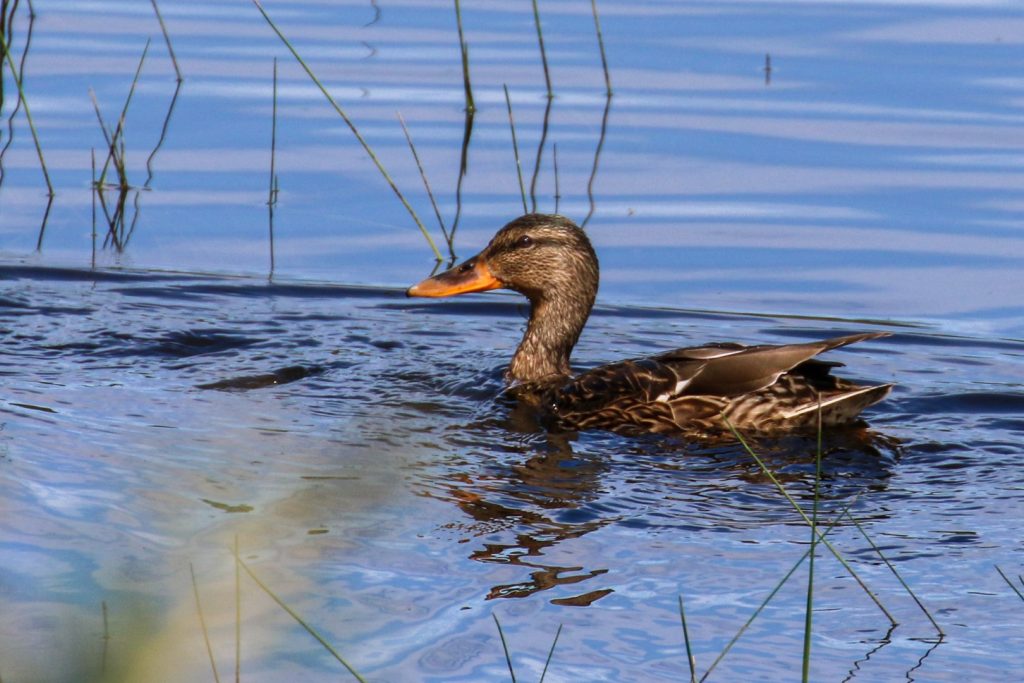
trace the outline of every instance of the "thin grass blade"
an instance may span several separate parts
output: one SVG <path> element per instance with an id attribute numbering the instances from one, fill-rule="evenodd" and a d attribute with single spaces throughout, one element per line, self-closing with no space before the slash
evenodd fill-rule
<path id="1" fill-rule="evenodd" d="M 753 450 L 734 426 L 727 418 L 723 418 L 726 425 L 744 449 L 755 461 L 764 473 L 807 524 L 812 525 L 812 521 L 758 455 Z M 898 623 L 874 592 L 869 588 L 860 576 L 832 544 L 819 533 L 818 537 L 837 560 L 888 619 L 894 625 Z"/>
<path id="2" fill-rule="evenodd" d="M 516 678 L 507 642 L 499 621 L 496 615 L 492 611 L 492 616 L 497 628 L 504 652 L 512 683 L 516 683 Z"/>
<path id="3" fill-rule="evenodd" d="M 327 652 L 343 666 L 361 683 L 366 683 L 366 679 L 361 676 L 316 629 L 307 622 L 294 610 L 270 589 L 236 553 L 236 560 L 253 581 L 305 630 L 324 647 Z"/>
<path id="4" fill-rule="evenodd" d="M 217 667 L 204 616 L 197 582 L 193 565 L 190 561 L 189 565 L 192 584 L 198 616 L 203 637 L 210 663 L 214 679 L 218 683 L 220 680 Z"/>
<path id="5" fill-rule="evenodd" d="M 507 108 L 512 140 L 516 169 L 524 214 L 528 212 L 526 195 L 521 166 L 511 101 L 509 91 L 507 85 L 503 85 L 504 92 Z"/>
<path id="6" fill-rule="evenodd" d="M 685 614 L 682 593 L 678 597 L 680 618 L 683 634 L 691 683 L 696 683 L 696 664 L 691 645 Z"/>
<path id="7" fill-rule="evenodd" d="M 563 625 L 560 623 L 558 628 L 545 662 L 539 682 L 539 683 L 543 683 L 544 680 L 555 650 Z"/>

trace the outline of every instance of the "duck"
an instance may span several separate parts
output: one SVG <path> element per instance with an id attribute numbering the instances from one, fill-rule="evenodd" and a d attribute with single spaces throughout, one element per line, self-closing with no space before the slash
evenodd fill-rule
<path id="1" fill-rule="evenodd" d="M 506 288 L 524 295 L 531 305 L 527 327 L 505 373 L 509 393 L 540 411 L 546 423 L 568 430 L 601 429 L 624 433 L 666 433 L 709 436 L 737 431 L 761 435 L 778 435 L 827 427 L 861 424 L 860 412 L 886 398 L 893 384 L 859 385 L 831 374 L 842 363 L 818 359 L 819 354 L 856 343 L 888 336 L 889 332 L 862 332 L 802 343 L 747 345 L 727 341 L 673 349 L 656 355 L 613 362 L 574 374 L 569 359 L 594 306 L 599 284 L 599 265 L 596 253 L 585 231 L 566 216 L 531 213 L 512 220 L 498 231 L 482 251 L 458 265 L 411 286 L 406 293 L 409 297 L 446 297 Z"/>

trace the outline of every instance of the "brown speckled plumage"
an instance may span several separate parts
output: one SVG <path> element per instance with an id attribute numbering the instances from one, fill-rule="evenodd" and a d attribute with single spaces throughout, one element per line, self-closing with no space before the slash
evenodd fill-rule
<path id="1" fill-rule="evenodd" d="M 599 278 L 597 258 L 585 233 L 566 217 L 528 213 L 503 227 L 483 251 L 463 264 L 410 288 L 409 296 L 442 296 L 504 287 L 524 294 L 532 304 L 528 327 L 505 375 L 520 399 L 534 403 L 561 426 L 574 429 L 600 428 L 623 432 L 711 434 L 726 430 L 726 419 L 739 429 L 768 434 L 815 428 L 820 410 L 823 425 L 852 423 L 863 409 L 881 400 L 890 392 L 891 385 L 859 386 L 829 374 L 837 364 L 814 359 L 821 352 L 888 334 L 865 333 L 800 344 L 748 347 L 730 343 L 676 349 L 659 355 L 601 366 L 573 377 L 568 360 L 594 304 Z"/>

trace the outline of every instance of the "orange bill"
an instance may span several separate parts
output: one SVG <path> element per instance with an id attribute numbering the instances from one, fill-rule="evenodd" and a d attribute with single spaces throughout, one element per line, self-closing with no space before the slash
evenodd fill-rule
<path id="1" fill-rule="evenodd" d="M 443 297 L 466 293 L 486 291 L 500 288 L 504 285 L 494 277 L 483 260 L 479 258 L 475 258 L 449 270 L 424 280 L 408 289 L 407 296 L 414 297 Z"/>

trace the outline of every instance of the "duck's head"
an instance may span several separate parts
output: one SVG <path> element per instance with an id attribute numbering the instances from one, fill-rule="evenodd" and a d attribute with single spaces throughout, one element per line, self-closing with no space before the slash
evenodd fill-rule
<path id="1" fill-rule="evenodd" d="M 599 273 L 596 255 L 584 231 L 568 218 L 556 215 L 527 214 L 505 225 L 479 254 L 444 272 L 422 281 L 407 290 L 407 296 L 440 297 L 504 288 L 523 293 L 532 303 L 529 327 L 509 369 L 508 377 L 520 381 L 537 381 L 551 376 L 569 374 L 569 355 L 581 332 L 595 300 L 598 285 Z"/>
<path id="2" fill-rule="evenodd" d="M 578 299 L 589 313 L 598 284 L 598 265 L 596 255 L 584 231 L 568 218 L 556 215 L 527 214 L 505 225 L 479 254 L 444 272 L 420 282 L 407 290 L 407 296 L 439 297 L 504 288 L 522 293 L 535 304 L 554 299 L 570 297 Z"/>

